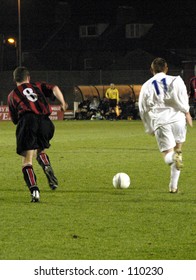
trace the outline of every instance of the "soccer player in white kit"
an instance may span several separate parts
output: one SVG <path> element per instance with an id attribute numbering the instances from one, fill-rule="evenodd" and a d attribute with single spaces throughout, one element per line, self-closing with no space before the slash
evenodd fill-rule
<path id="1" fill-rule="evenodd" d="M 170 165 L 170 172 L 169 193 L 177 193 L 178 189 L 178 185 L 181 169 L 183 167 L 182 158 L 182 144 L 186 139 L 186 122 L 192 127 L 192 119 L 189 110 L 189 104 L 187 90 L 185 84 L 180 76 L 173 76 L 167 75 L 168 68 L 167 63 L 163 58 L 155 58 L 151 65 L 151 71 L 154 76 L 144 83 L 141 89 L 139 97 L 139 110 L 142 121 L 143 121 L 146 133 L 155 135 L 160 152 L 163 154 L 165 163 Z"/>

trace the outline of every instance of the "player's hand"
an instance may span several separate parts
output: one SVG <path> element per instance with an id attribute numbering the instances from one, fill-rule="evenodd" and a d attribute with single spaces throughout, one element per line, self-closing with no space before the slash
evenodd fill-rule
<path id="1" fill-rule="evenodd" d="M 61 104 L 61 109 L 62 111 L 66 111 L 68 107 L 68 105 L 65 101 L 65 103 Z"/>
<path id="2" fill-rule="evenodd" d="M 190 114 L 191 113 L 186 113 L 186 120 L 189 126 L 192 127 L 193 125 L 192 118 Z"/>

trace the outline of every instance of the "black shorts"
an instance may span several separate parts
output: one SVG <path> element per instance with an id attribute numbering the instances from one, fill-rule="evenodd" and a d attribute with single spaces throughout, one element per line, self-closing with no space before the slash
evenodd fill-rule
<path id="1" fill-rule="evenodd" d="M 27 113 L 23 116 L 22 116 L 18 123 L 16 131 L 16 137 L 17 145 L 16 152 L 20 155 L 24 155 L 26 150 L 33 150 L 37 149 L 44 150 L 45 148 L 49 148 L 50 144 L 49 142 L 52 138 L 54 134 L 54 129 L 55 131 L 54 125 L 48 116 L 41 115 L 37 115 L 33 113 Z"/>
<path id="2" fill-rule="evenodd" d="M 117 104 L 117 100 L 115 99 L 109 99 L 109 105 L 111 108 L 115 108 Z"/>

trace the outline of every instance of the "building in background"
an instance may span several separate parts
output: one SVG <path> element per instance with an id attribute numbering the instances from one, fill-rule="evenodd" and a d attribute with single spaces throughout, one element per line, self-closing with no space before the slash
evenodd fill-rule
<path id="1" fill-rule="evenodd" d="M 83 70 L 87 71 L 102 70 L 117 70 L 148 69 L 152 57 L 159 56 L 165 57 L 169 63 L 177 67 L 183 67 L 185 61 L 196 62 L 196 41 L 195 36 L 196 22 L 194 19 L 196 15 L 196 2 L 187 0 L 185 6 L 184 1 L 178 1 L 178 5 L 173 1 L 156 2 L 151 4 L 144 1 L 135 1 L 123 0 L 117 1 L 101 0 L 97 1 L 83 0 L 64 0 L 45 1 L 31 0 L 21 2 L 22 44 L 22 63 L 36 70 Z M 1 11 L 4 15 L 0 17 L 0 33 L 7 37 L 7 33 L 15 33 L 17 37 L 17 11 L 16 2 L 14 8 L 12 1 L 3 0 Z M 11 57 L 6 46 L 3 53 L 4 59 L 4 65 L 3 70 L 9 70 L 13 69 L 13 61 L 14 49 Z M 10 16 L 7 13 L 9 10 Z"/>

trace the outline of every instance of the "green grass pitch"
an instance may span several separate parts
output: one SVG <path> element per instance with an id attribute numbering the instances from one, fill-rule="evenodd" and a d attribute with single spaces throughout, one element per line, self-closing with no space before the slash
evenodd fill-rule
<path id="1" fill-rule="evenodd" d="M 187 140 L 183 147 L 184 167 L 181 174 L 178 194 L 169 194 L 168 190 L 169 174 L 169 168 L 164 162 L 158 150 L 155 138 L 145 134 L 141 121 L 55 121 L 56 131 L 48 151 L 55 173 L 59 180 L 59 188 L 55 191 L 50 190 L 42 170 L 35 160 L 34 167 L 41 192 L 41 203 L 30 203 L 30 195 L 24 183 L 21 170 L 21 159 L 15 152 L 15 126 L 10 122 L 0 122 L 0 166 L 0 260 L 7 260 L 47 260 L 51 259 L 56 260 L 159 260 L 190 260 L 196 258 L 196 226 L 195 222 L 196 208 L 196 184 L 195 180 L 196 160 L 196 122 L 192 129 L 188 127 Z M 131 186 L 125 190 L 115 189 L 112 185 L 112 177 L 119 172 L 126 172 L 131 177 Z"/>

